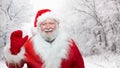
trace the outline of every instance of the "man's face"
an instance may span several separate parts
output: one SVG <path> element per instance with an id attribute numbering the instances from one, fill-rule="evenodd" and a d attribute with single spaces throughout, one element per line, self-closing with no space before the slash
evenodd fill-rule
<path id="1" fill-rule="evenodd" d="M 52 19 L 46 19 L 45 21 L 41 22 L 40 27 L 42 36 L 43 36 L 45 40 L 51 41 L 51 40 L 55 39 L 55 38 L 57 34 L 58 24 L 56 20 Z"/>
<path id="2" fill-rule="evenodd" d="M 40 24 L 41 31 L 46 33 L 47 36 L 50 36 L 56 29 L 57 24 L 55 20 L 53 19 L 48 19 L 44 21 Z"/>

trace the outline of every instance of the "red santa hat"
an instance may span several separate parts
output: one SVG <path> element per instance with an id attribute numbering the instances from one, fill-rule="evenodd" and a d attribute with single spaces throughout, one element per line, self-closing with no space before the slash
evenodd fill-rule
<path id="1" fill-rule="evenodd" d="M 48 9 L 41 9 L 43 10 L 39 10 L 36 15 L 34 23 L 34 27 L 38 26 L 37 25 L 38 19 L 38 17 L 47 12 L 48 12 L 52 11 Z"/>
<path id="2" fill-rule="evenodd" d="M 56 12 L 54 12 L 49 9 L 41 9 L 43 10 L 39 10 L 36 15 L 34 23 L 34 27 L 36 27 L 40 25 L 42 21 L 46 20 L 44 19 L 52 18 L 56 20 L 57 22 L 59 20 L 57 15 L 54 13 Z M 38 32 L 36 28 L 33 28 L 32 30 L 32 34 L 36 34 Z"/>
<path id="3" fill-rule="evenodd" d="M 41 9 L 43 10 L 39 10 L 36 15 L 34 23 L 34 27 L 36 27 L 43 21 L 49 18 L 52 18 L 56 20 L 57 22 L 59 20 L 58 17 L 55 12 L 50 10 L 51 9 Z"/>

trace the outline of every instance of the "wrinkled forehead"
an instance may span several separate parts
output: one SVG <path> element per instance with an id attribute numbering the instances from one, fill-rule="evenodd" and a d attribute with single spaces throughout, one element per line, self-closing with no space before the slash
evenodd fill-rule
<path id="1" fill-rule="evenodd" d="M 53 18 L 48 18 L 41 22 L 42 23 L 47 22 L 51 22 L 55 23 L 59 22 L 55 19 Z"/>
<path id="2" fill-rule="evenodd" d="M 59 21 L 54 18 L 46 18 L 46 19 L 40 22 L 39 25 L 47 23 L 52 23 L 59 24 Z"/>

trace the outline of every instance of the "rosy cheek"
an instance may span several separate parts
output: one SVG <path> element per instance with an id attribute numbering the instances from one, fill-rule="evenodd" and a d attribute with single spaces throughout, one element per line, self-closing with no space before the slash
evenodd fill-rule
<path id="1" fill-rule="evenodd" d="M 44 31 L 43 27 L 42 29 L 41 27 L 41 31 Z"/>
<path id="2" fill-rule="evenodd" d="M 45 29 L 45 27 L 41 27 L 41 30 L 44 31 Z"/>

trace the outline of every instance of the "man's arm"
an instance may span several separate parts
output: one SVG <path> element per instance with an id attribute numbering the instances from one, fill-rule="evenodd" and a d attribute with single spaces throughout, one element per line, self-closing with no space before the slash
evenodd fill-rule
<path id="1" fill-rule="evenodd" d="M 17 55 L 12 54 L 10 50 L 10 45 L 9 44 L 5 46 L 4 51 L 5 58 L 6 64 L 8 68 L 22 68 L 23 64 L 24 66 L 24 61 L 23 61 L 25 57 L 24 58 L 25 50 L 23 46 L 20 51 Z"/>
<path id="2" fill-rule="evenodd" d="M 23 46 L 26 41 L 27 41 L 28 37 L 29 36 L 24 36 L 26 37 L 22 38 L 22 31 L 20 30 L 19 30 L 12 32 L 12 33 L 10 37 L 10 43 L 7 45 L 6 46 L 4 49 L 5 58 L 7 66 L 10 68 L 20 68 L 24 65 L 24 61 L 23 61 L 25 57 L 24 55 L 25 53 L 25 48 Z"/>
<path id="3" fill-rule="evenodd" d="M 75 68 L 85 68 L 84 63 L 84 62 L 83 58 L 77 46 L 73 40 L 72 41 L 72 50 L 74 54 L 73 55 L 73 62 L 74 60 L 73 65 L 72 67 Z"/>

